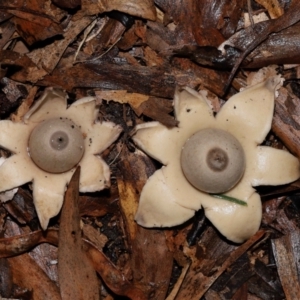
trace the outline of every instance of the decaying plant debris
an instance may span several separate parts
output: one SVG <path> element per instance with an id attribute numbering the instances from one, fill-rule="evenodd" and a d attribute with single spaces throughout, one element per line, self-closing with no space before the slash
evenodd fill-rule
<path id="1" fill-rule="evenodd" d="M 148 229 L 142 228 L 134 220 L 141 191 L 147 180 L 161 166 L 136 148 L 131 139 L 133 127 L 154 119 L 170 129 L 178 124 L 173 114 L 172 99 L 177 85 L 205 91 L 214 112 L 218 112 L 223 103 L 242 88 L 255 83 L 259 79 L 279 74 L 286 80 L 278 92 L 271 131 L 263 144 L 288 151 L 300 158 L 300 90 L 299 86 L 300 40 L 300 2 L 296 0 L 199 1 L 153 0 L 72 1 L 2 0 L 0 4 L 0 118 L 19 122 L 46 87 L 60 87 L 69 94 L 69 104 L 85 96 L 95 96 L 99 108 L 98 121 L 111 121 L 122 127 L 123 133 L 117 141 L 102 153 L 102 157 L 111 168 L 111 188 L 99 192 L 79 194 L 78 179 L 80 168 L 76 171 L 67 190 L 61 214 L 51 220 L 48 230 L 42 231 L 34 208 L 30 183 L 21 186 L 11 200 L 0 204 L 0 297 L 23 299 L 156 299 L 161 300 L 206 299 L 298 299 L 300 291 L 299 247 L 300 243 L 299 198 L 300 181 L 278 187 L 260 187 L 258 191 L 263 201 L 263 216 L 260 230 L 243 244 L 235 244 L 224 239 L 208 221 L 201 210 L 192 219 L 178 227 Z M 8 157 L 12 153 L 0 148 L 1 157 Z"/>

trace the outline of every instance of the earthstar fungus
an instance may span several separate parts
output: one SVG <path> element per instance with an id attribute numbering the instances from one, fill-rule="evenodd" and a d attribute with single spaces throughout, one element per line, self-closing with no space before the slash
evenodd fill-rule
<path id="1" fill-rule="evenodd" d="M 145 227 L 168 227 L 181 224 L 191 218 L 197 210 L 203 208 L 207 217 L 218 230 L 229 240 L 240 243 L 252 236 L 260 226 L 262 210 L 260 197 L 253 187 L 261 185 L 277 185 L 289 183 L 300 178 L 298 159 L 286 151 L 260 145 L 270 130 L 273 114 L 275 92 L 281 81 L 280 76 L 274 76 L 264 82 L 248 88 L 230 98 L 215 117 L 205 95 L 189 88 L 177 89 L 175 93 L 174 104 L 175 117 L 179 123 L 178 127 L 169 129 L 158 122 L 150 122 L 142 124 L 136 126 L 133 139 L 137 146 L 153 158 L 161 162 L 164 166 L 153 174 L 148 180 L 141 193 L 139 206 L 135 218 L 138 223 Z M 220 194 L 247 202 L 245 206 L 236 203 L 215 198 L 213 194 Z"/>
<path id="2" fill-rule="evenodd" d="M 81 166 L 80 185 L 80 192 L 92 192 L 101 190 L 110 186 L 110 169 L 99 155 L 118 138 L 121 131 L 120 127 L 111 122 L 97 122 L 98 111 L 94 97 L 86 97 L 78 100 L 67 108 L 67 94 L 60 89 L 49 88 L 25 115 L 22 122 L 15 122 L 8 120 L 0 120 L 0 147 L 8 150 L 13 154 L 0 165 L 0 192 L 7 191 L 26 183 L 32 182 L 34 204 L 43 230 L 47 228 L 49 219 L 57 215 L 61 208 L 66 187 L 70 180 L 77 164 Z"/>

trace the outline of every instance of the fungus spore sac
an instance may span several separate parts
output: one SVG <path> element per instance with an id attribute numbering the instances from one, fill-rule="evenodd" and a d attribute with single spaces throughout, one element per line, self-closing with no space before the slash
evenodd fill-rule
<path id="1" fill-rule="evenodd" d="M 240 143 L 232 134 L 220 129 L 206 128 L 197 132 L 188 139 L 184 145 L 181 154 L 181 165 L 184 175 L 191 184 L 198 189 L 210 193 L 222 193 L 228 191 L 239 182 L 245 170 L 245 156 L 243 148 Z"/>
<path id="2" fill-rule="evenodd" d="M 36 126 L 32 132 L 29 139 L 29 153 L 31 158 L 38 167 L 50 173 L 60 173 L 68 171 L 78 164 L 82 157 L 84 152 L 84 141 L 82 133 L 78 126 L 72 121 L 66 118 L 53 118 L 45 121 Z"/>

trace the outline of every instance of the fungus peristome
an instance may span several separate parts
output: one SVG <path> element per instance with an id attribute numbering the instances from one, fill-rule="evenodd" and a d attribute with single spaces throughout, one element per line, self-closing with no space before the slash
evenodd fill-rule
<path id="1" fill-rule="evenodd" d="M 240 243 L 247 239 L 257 231 L 261 223 L 262 210 L 260 197 L 253 187 L 261 185 L 274 185 L 285 184 L 296 180 L 300 177 L 299 160 L 286 151 L 260 145 L 270 130 L 273 115 L 275 91 L 279 88 L 282 80 L 279 76 L 274 76 L 263 82 L 248 88 L 230 98 L 215 117 L 208 103 L 208 100 L 203 92 L 199 93 L 189 88 L 177 89 L 174 98 L 174 111 L 176 118 L 179 123 L 178 127 L 170 129 L 157 122 L 150 122 L 142 124 L 136 126 L 133 139 L 137 146 L 149 155 L 162 163 L 163 167 L 155 172 L 148 180 L 141 193 L 139 205 L 135 218 L 138 223 L 145 227 L 168 227 L 181 224 L 191 218 L 197 210 L 203 208 L 207 217 L 218 230 L 229 240 Z M 247 202 L 246 207 L 226 200 L 218 199 L 196 187 L 187 178 L 187 171 L 183 172 L 182 163 L 182 150 L 189 145 L 188 141 L 196 133 L 207 128 L 226 131 L 237 139 L 244 151 L 245 161 L 245 168 L 239 180 L 223 194 L 229 198 L 234 198 Z M 192 165 L 195 157 L 190 160 Z M 222 179 L 227 182 L 227 176 Z"/>
<path id="2" fill-rule="evenodd" d="M 197 132 L 188 139 L 184 145 L 181 154 L 181 165 L 183 172 L 187 179 L 193 186 L 202 191 L 209 193 L 223 193 L 231 189 L 241 178 L 245 169 L 245 157 L 243 148 L 237 139 L 231 134 L 223 130 L 210 128 L 206 128 Z"/>

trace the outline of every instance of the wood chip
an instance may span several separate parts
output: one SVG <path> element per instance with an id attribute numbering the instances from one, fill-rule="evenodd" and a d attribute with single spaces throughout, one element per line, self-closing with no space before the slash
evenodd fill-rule
<path id="1" fill-rule="evenodd" d="M 299 250 L 300 246 L 300 233 L 299 229 L 293 232 L 278 239 L 272 240 L 272 247 L 278 270 L 278 272 L 285 294 L 286 299 L 289 300 L 299 299 L 300 291 L 299 277 L 300 273 L 300 254 Z"/>

